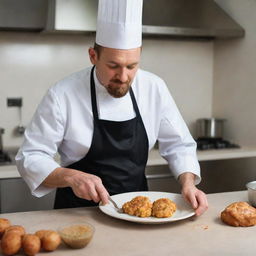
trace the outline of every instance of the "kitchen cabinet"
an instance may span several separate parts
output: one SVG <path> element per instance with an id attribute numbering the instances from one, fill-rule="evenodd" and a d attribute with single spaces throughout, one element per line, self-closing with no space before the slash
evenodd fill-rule
<path id="1" fill-rule="evenodd" d="M 14 178 L 10 179 L 0 179 L 0 209 L 1 213 L 5 213 L 18 212 L 27 211 L 46 210 L 53 209 L 54 200 L 55 196 L 55 191 L 41 198 L 37 198 L 31 195 L 30 191 L 28 187 L 25 183 L 22 178 Z"/>
<path id="2" fill-rule="evenodd" d="M 146 166 L 146 176 L 149 190 L 152 191 L 172 192 L 173 193 L 180 193 L 180 186 L 178 182 L 176 180 L 171 173 L 167 164 L 163 165 Z"/>
<path id="3" fill-rule="evenodd" d="M 0 30 L 16 30 L 39 31 L 44 29 L 46 21 L 47 7 L 47 1 L 45 0 L 0 0 Z"/>

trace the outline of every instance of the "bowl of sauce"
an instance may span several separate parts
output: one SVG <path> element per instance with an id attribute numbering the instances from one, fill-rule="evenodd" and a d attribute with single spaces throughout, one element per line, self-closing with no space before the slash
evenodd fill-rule
<path id="1" fill-rule="evenodd" d="M 85 222 L 81 223 L 75 223 L 62 227 L 58 229 L 58 232 L 63 242 L 68 246 L 72 248 L 77 249 L 84 248 L 92 240 L 95 230 L 94 226 L 89 223 Z"/>

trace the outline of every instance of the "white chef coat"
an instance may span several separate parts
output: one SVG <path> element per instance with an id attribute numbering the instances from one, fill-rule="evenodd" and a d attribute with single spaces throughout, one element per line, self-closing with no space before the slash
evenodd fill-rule
<path id="1" fill-rule="evenodd" d="M 39 105 L 30 123 L 25 132 L 24 141 L 16 157 L 16 161 L 19 172 L 26 182 L 31 190 L 32 194 L 38 197 L 45 195 L 53 190 L 44 186 L 41 184 L 48 175 L 56 168 L 62 166 L 64 167 L 80 160 L 86 155 L 91 145 L 93 132 L 93 116 L 91 107 L 90 76 L 91 67 L 71 75 L 62 80 L 50 88 Z M 174 102 L 164 81 L 155 75 L 151 73 L 139 69 L 133 81 L 132 86 L 139 110 L 145 127 L 149 142 L 149 151 L 153 146 L 158 138 L 159 144 L 159 150 L 162 157 L 166 159 L 173 174 L 176 178 L 181 174 L 189 171 L 196 175 L 196 184 L 200 183 L 200 169 L 196 154 L 196 144 L 191 135 Z M 122 121 L 134 118 L 135 114 L 129 92 L 122 98 L 113 98 L 99 82 L 94 71 L 97 102 L 100 119 L 116 121 Z M 55 162 L 54 157 L 58 151 L 61 158 L 61 163 Z"/>

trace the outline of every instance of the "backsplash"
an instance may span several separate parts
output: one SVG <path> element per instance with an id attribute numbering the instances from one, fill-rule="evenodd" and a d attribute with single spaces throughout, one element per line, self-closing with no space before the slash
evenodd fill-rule
<path id="1" fill-rule="evenodd" d="M 24 138 L 15 136 L 14 131 L 15 127 L 19 124 L 19 115 L 18 108 L 14 107 L 7 107 L 7 98 L 14 97 L 23 97 L 23 102 L 22 112 L 23 120 L 23 126 L 28 124 L 38 104 L 48 88 L 56 82 L 69 74 L 77 71 L 91 65 L 88 56 L 88 48 L 94 44 L 94 36 L 76 35 L 66 35 L 31 33 L 0 32 L 0 124 L 5 130 L 3 137 L 4 146 L 19 146 Z M 165 80 L 182 114 L 193 135 L 194 133 L 194 123 L 197 118 L 210 116 L 212 111 L 213 41 L 192 41 L 168 39 L 144 39 L 141 66 L 141 68 L 152 72 L 158 75 Z"/>

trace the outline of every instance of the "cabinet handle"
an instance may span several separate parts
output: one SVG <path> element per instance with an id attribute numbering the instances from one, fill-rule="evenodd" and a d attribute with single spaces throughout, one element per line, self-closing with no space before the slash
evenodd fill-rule
<path id="1" fill-rule="evenodd" d="M 149 179 L 160 179 L 173 177 L 173 174 L 172 176 L 169 172 L 168 174 L 152 174 L 146 175 L 146 178 Z"/>

